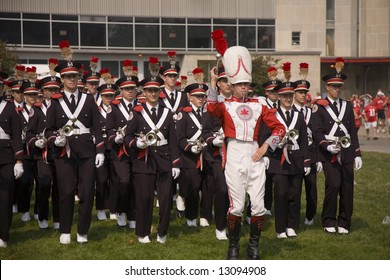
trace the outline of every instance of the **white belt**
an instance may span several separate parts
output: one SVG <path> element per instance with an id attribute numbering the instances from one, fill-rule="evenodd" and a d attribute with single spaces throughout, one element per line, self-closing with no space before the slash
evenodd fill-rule
<path id="1" fill-rule="evenodd" d="M 0 139 L 4 139 L 9 140 L 11 139 L 11 136 L 8 134 L 4 132 L 0 131 Z"/>
<path id="2" fill-rule="evenodd" d="M 167 139 L 162 139 L 164 140 L 157 141 L 154 145 L 150 145 L 153 146 L 161 146 L 169 144 L 168 143 Z"/>
<path id="3" fill-rule="evenodd" d="M 80 135 L 90 133 L 90 128 L 74 128 L 73 131 L 73 135 Z"/>

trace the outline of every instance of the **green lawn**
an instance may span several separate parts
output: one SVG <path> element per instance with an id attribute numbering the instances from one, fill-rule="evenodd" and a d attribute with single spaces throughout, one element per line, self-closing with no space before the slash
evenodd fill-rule
<path id="1" fill-rule="evenodd" d="M 382 221 L 385 216 L 390 216 L 390 155 L 370 152 L 365 152 L 363 156 L 363 168 L 355 173 L 355 201 L 351 232 L 348 236 L 332 235 L 326 235 L 322 230 L 319 216 L 321 212 L 323 197 L 324 181 L 323 174 L 319 176 L 318 188 L 319 192 L 319 207 L 315 220 L 315 225 L 311 227 L 303 225 L 304 213 L 302 212 L 302 224 L 296 239 L 278 240 L 275 234 L 273 217 L 267 219 L 260 243 L 261 247 L 261 258 L 269 260 L 342 260 L 346 259 L 357 260 L 390 260 L 390 225 L 383 225 Z M 36 260 L 55 259 L 53 260 L 86 259 L 112 260 L 119 259 L 141 259 L 156 260 L 189 259 L 210 260 L 225 259 L 228 241 L 218 241 L 215 237 L 213 224 L 208 228 L 188 228 L 185 223 L 185 219 L 179 219 L 172 215 L 167 244 L 160 244 L 156 242 L 156 232 L 155 227 L 151 236 L 152 244 L 139 244 L 133 230 L 118 228 L 115 221 L 98 221 L 94 212 L 94 219 L 88 235 L 90 241 L 84 245 L 78 245 L 75 240 L 75 225 L 72 234 L 72 242 L 69 246 L 59 245 L 59 233 L 51 228 L 47 230 L 39 230 L 36 220 L 26 223 L 20 222 L 20 214 L 15 215 L 10 235 L 11 239 L 8 248 L 0 249 L 0 259 Z M 242 228 L 241 249 L 241 256 L 245 259 L 245 252 L 249 231 L 249 226 L 245 224 Z M 305 204 L 303 191 L 302 202 L 302 210 Z"/>

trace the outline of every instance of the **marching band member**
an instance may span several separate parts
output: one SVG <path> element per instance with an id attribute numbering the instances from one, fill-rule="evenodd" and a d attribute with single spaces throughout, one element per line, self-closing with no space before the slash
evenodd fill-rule
<path id="1" fill-rule="evenodd" d="M 250 195 L 252 203 L 250 234 L 249 243 L 247 249 L 247 254 L 250 259 L 259 259 L 259 241 L 264 221 L 265 210 L 264 203 L 265 163 L 263 157 L 269 146 L 274 150 L 285 132 L 284 126 L 277 120 L 273 111 L 259 104 L 258 99 L 252 100 L 246 97 L 249 86 L 252 81 L 251 73 L 252 69 L 252 63 L 250 53 L 245 47 L 239 46 L 227 48 L 227 43 L 216 42 L 217 50 L 223 57 L 223 62 L 227 76 L 233 88 L 233 96 L 230 102 L 218 102 L 218 93 L 214 85 L 211 86 L 208 95 L 207 110 L 221 119 L 227 143 L 226 165 L 225 174 L 231 203 L 228 213 L 229 246 L 227 259 L 239 259 L 239 244 L 241 223 L 245 202 L 246 192 Z M 262 122 L 271 128 L 272 135 L 260 148 L 257 141 L 258 133 Z M 223 32 L 214 31 L 212 36 L 214 41 L 226 40 L 223 36 Z"/>
<path id="2" fill-rule="evenodd" d="M 285 138 L 279 144 L 277 150 L 268 152 L 269 162 L 268 172 L 273 175 L 274 188 L 275 212 L 275 227 L 278 238 L 297 237 L 296 231 L 299 227 L 300 218 L 301 192 L 303 176 L 307 176 L 310 172 L 310 161 L 308 147 L 307 129 L 303 114 L 299 112 L 292 110 L 294 90 L 296 84 L 292 82 L 284 82 L 274 88 L 278 92 L 279 106 L 275 117 L 285 126 L 286 132 Z"/>
<path id="3" fill-rule="evenodd" d="M 41 102 L 36 102 L 32 108 L 33 112 L 31 115 L 27 128 L 27 141 L 29 148 L 29 152 L 33 155 L 36 162 L 37 168 L 39 186 L 37 204 L 38 202 L 38 222 L 39 228 L 44 229 L 48 228 L 49 208 L 49 199 L 51 194 L 53 221 L 53 229 L 59 229 L 59 208 L 58 185 L 53 156 L 52 149 L 47 147 L 47 140 L 44 135 L 47 119 L 46 120 L 47 109 L 50 105 L 52 95 L 57 93 L 60 87 L 60 78 L 53 76 L 48 76 L 39 81 L 39 86 L 44 94 L 44 100 Z"/>
<path id="4" fill-rule="evenodd" d="M 157 242 L 162 243 L 166 242 L 170 218 L 170 213 L 172 205 L 172 180 L 178 178 L 180 171 L 179 167 L 180 161 L 176 130 L 175 125 L 171 111 L 159 104 L 160 89 L 161 84 L 158 78 L 153 77 L 142 80 L 140 84 L 143 88 L 146 99 L 146 103 L 135 107 L 130 116 L 126 130 L 125 143 L 132 150 L 131 154 L 133 161 L 133 170 L 135 190 L 135 194 L 137 203 L 136 220 L 136 227 L 135 231 L 140 243 L 149 243 L 153 216 L 153 210 L 154 192 L 156 188 L 159 205 L 159 223 L 157 231 Z"/>
<path id="5" fill-rule="evenodd" d="M 9 240 L 9 232 L 12 222 L 12 218 L 14 195 L 15 188 L 14 183 L 15 179 L 19 179 L 23 173 L 23 166 L 22 162 L 23 158 L 23 146 L 21 138 L 21 124 L 19 116 L 12 101 L 8 101 L 1 97 L 0 98 L 0 169 L 0 248 L 6 248 Z M 0 72 L 0 77 L 8 77 L 8 73 Z"/>
<path id="6" fill-rule="evenodd" d="M 181 175 L 178 180 L 180 185 L 179 194 L 184 199 L 185 205 L 185 216 L 187 220 L 187 225 L 191 227 L 196 227 L 199 214 L 199 193 L 205 181 L 203 169 L 203 150 L 206 144 L 201 137 L 202 133 L 202 121 L 203 107 L 206 95 L 205 92 L 208 88 L 205 84 L 194 83 L 186 87 L 185 90 L 189 97 L 190 105 L 181 109 L 177 115 L 177 121 L 176 123 L 179 148 L 181 152 L 181 160 L 182 162 Z M 209 226 L 207 219 L 201 217 L 201 226 Z M 202 191 L 202 197 L 204 195 Z"/>
<path id="7" fill-rule="evenodd" d="M 319 147 L 319 159 L 322 163 L 325 177 L 325 195 L 321 217 L 322 221 L 322 225 L 326 233 L 336 233 L 336 225 L 339 234 L 348 234 L 351 226 L 351 220 L 353 208 L 354 176 L 353 166 L 358 171 L 362 166 L 362 160 L 358 138 L 354 120 L 353 108 L 352 103 L 340 98 L 341 92 L 341 88 L 347 76 L 341 72 L 345 61 L 341 58 L 337 58 L 335 65 L 336 72 L 326 75 L 321 79 L 326 82 L 327 96 L 325 99 L 317 100 L 313 106 L 313 134 L 316 145 Z"/>
<path id="8" fill-rule="evenodd" d="M 308 144 L 311 162 L 311 169 L 310 174 L 303 178 L 305 186 L 306 200 L 306 204 L 305 219 L 304 224 L 309 226 L 314 224 L 314 217 L 316 213 L 317 207 L 317 172 L 322 172 L 322 163 L 318 161 L 318 150 L 313 140 L 312 129 L 312 111 L 311 107 L 307 106 L 307 97 L 310 86 L 310 83 L 306 79 L 308 72 L 308 63 L 300 63 L 300 73 L 303 79 L 301 80 L 295 81 L 296 87 L 294 90 L 295 92 L 293 102 L 294 103 L 293 108 L 296 111 L 303 113 L 305 122 L 307 127 L 308 140 Z"/>
<path id="9" fill-rule="evenodd" d="M 110 109 L 107 115 L 107 127 L 108 135 L 111 145 L 111 159 L 114 167 L 118 182 L 117 193 L 117 210 L 118 214 L 117 219 L 117 224 L 121 227 L 127 226 L 127 220 L 129 220 L 129 228 L 135 228 L 135 210 L 136 208 L 134 190 L 134 180 L 132 172 L 132 160 L 130 154 L 130 152 L 124 143 L 125 130 L 132 115 L 132 110 L 137 104 L 136 93 L 136 88 L 138 85 L 138 77 L 129 75 L 121 78 L 116 81 L 116 85 L 120 90 L 120 94 L 121 98 L 117 98 L 111 102 Z"/>
<path id="10" fill-rule="evenodd" d="M 80 63 L 72 61 L 72 51 L 67 41 L 60 41 L 61 52 L 66 61 L 58 65 L 54 70 L 60 74 L 63 85 L 63 92 L 52 96 L 51 104 L 47 113 L 47 124 L 45 134 L 49 146 L 53 147 L 58 183 L 60 206 L 60 244 L 71 244 L 71 230 L 75 202 L 74 196 L 77 189 L 79 197 L 77 231 L 77 243 L 88 243 L 87 233 L 90 227 L 94 196 L 96 172 L 95 168 L 99 168 L 104 162 L 104 144 L 101 132 L 98 109 L 92 95 L 81 93 L 76 86 L 79 76 Z"/>

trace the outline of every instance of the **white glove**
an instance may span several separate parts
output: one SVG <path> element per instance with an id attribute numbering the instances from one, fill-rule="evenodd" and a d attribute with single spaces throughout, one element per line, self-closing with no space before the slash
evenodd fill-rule
<path id="1" fill-rule="evenodd" d="M 268 170 L 270 162 L 270 161 L 268 157 L 263 157 L 264 163 L 265 165 L 265 169 Z"/>
<path id="2" fill-rule="evenodd" d="M 145 140 L 143 139 L 137 139 L 136 144 L 137 148 L 141 149 L 145 149 L 147 146 L 147 144 Z"/>
<path id="3" fill-rule="evenodd" d="M 323 168 L 322 162 L 317 162 L 316 165 L 316 169 L 317 173 L 318 173 L 322 172 Z"/>
<path id="4" fill-rule="evenodd" d="M 123 134 L 119 133 L 116 133 L 116 136 L 114 140 L 116 144 L 122 144 L 124 141 Z"/>
<path id="5" fill-rule="evenodd" d="M 14 173 L 15 179 L 19 179 L 22 175 L 24 173 L 23 164 L 19 162 L 15 164 L 14 167 Z"/>
<path id="6" fill-rule="evenodd" d="M 41 149 L 44 149 L 46 147 L 46 143 L 45 139 L 37 139 L 39 140 L 35 141 L 35 146 Z"/>
<path id="7" fill-rule="evenodd" d="M 201 152 L 196 145 L 193 145 L 191 148 L 191 152 L 195 154 L 199 154 Z"/>
<path id="8" fill-rule="evenodd" d="M 222 141 L 224 140 L 218 137 L 216 137 L 212 142 L 213 145 L 217 147 L 222 147 L 224 141 Z"/>
<path id="9" fill-rule="evenodd" d="M 362 165 L 362 159 L 361 157 L 357 157 L 354 159 L 355 169 L 356 170 L 357 170 L 361 169 Z"/>
<path id="10" fill-rule="evenodd" d="M 98 153 L 97 155 L 96 153 L 95 164 L 96 168 L 97 168 L 101 167 L 104 163 L 105 157 L 103 153 Z"/>
<path id="11" fill-rule="evenodd" d="M 57 136 L 54 143 L 57 147 L 65 147 L 66 143 L 67 143 L 67 139 L 63 136 Z"/>
<path id="12" fill-rule="evenodd" d="M 308 176 L 309 175 L 311 171 L 311 167 L 304 167 L 304 172 L 305 176 Z"/>
<path id="13" fill-rule="evenodd" d="M 178 168 L 172 168 L 172 175 L 173 179 L 177 179 L 179 177 L 180 173 L 180 169 Z"/>
<path id="14" fill-rule="evenodd" d="M 333 154 L 338 154 L 340 152 L 341 148 L 335 144 L 330 144 L 332 145 L 328 145 L 327 148 L 328 151 Z"/>

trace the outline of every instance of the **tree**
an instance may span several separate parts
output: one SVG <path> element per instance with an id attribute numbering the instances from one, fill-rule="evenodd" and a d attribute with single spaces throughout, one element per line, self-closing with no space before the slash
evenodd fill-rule
<path id="1" fill-rule="evenodd" d="M 18 63 L 19 59 L 14 50 L 14 48 L 10 48 L 8 47 L 6 42 L 0 40 L 0 67 L 1 71 L 6 73 L 12 76 L 14 72 L 15 67 Z"/>
<path id="2" fill-rule="evenodd" d="M 280 59 L 277 59 L 270 56 L 263 56 L 259 55 L 254 57 L 252 61 L 252 77 L 253 81 L 256 85 L 254 88 L 254 95 L 261 96 L 265 96 L 265 94 L 264 90 L 261 85 L 265 82 L 269 80 L 267 73 L 268 68 L 273 66 L 278 68 L 280 68 L 276 66 L 280 64 Z"/>

